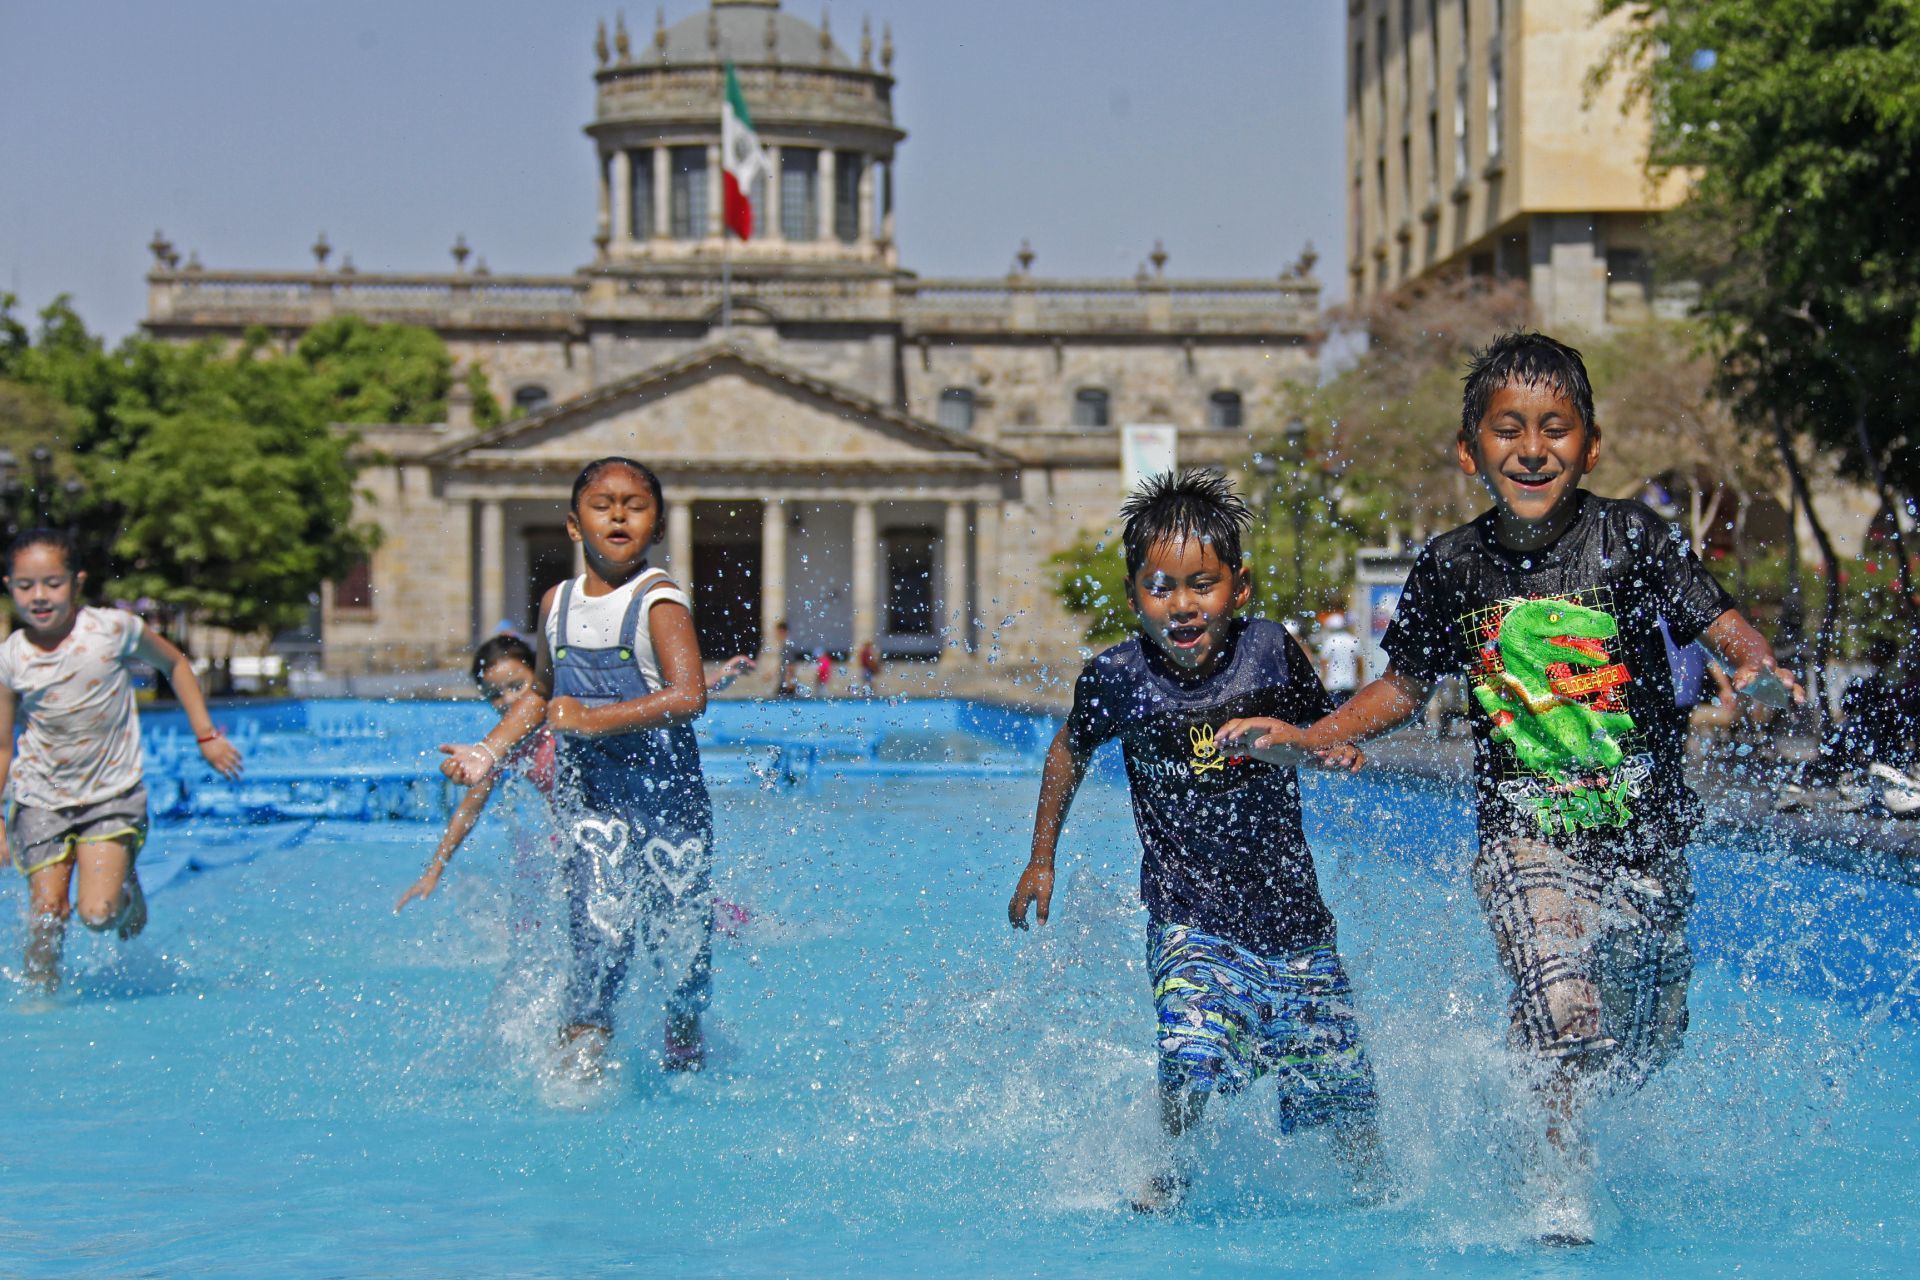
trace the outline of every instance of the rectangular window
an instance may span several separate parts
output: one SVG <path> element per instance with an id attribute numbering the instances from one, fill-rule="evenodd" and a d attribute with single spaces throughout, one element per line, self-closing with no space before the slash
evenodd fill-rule
<path id="1" fill-rule="evenodd" d="M 1427 123 L 1426 173 L 1427 179 L 1427 189 L 1430 199 L 1437 198 L 1439 187 L 1439 142 L 1440 136 L 1439 113 L 1434 111 L 1429 113 Z"/>
<path id="2" fill-rule="evenodd" d="M 766 175 L 764 169 L 756 172 L 749 190 L 749 202 L 751 207 L 753 235 L 755 239 L 765 238 L 769 231 L 769 225 L 767 221 L 767 203 L 768 191 Z"/>
<path id="3" fill-rule="evenodd" d="M 861 153 L 841 151 L 837 154 L 835 172 L 835 235 L 840 242 L 850 244 L 858 241 L 860 226 L 860 203 L 859 196 L 863 172 L 864 157 Z"/>
<path id="4" fill-rule="evenodd" d="M 1502 57 L 1497 34 L 1490 45 L 1488 57 L 1487 96 L 1487 130 L 1486 153 L 1490 161 L 1501 154 L 1504 117 L 1503 110 Z"/>
<path id="5" fill-rule="evenodd" d="M 887 569 L 887 631 L 894 635 L 932 635 L 934 627 L 935 611 L 934 589 L 936 536 L 930 528 L 898 528 L 889 530 L 883 536 Z"/>
<path id="6" fill-rule="evenodd" d="M 1386 16 L 1383 12 L 1377 17 L 1375 59 L 1375 75 L 1379 102 L 1381 126 L 1384 132 L 1386 126 L 1387 100 L 1388 22 Z"/>
<path id="7" fill-rule="evenodd" d="M 1413 0 L 1402 0 L 1400 43 L 1402 62 L 1404 98 L 1402 111 L 1410 114 L 1414 95 L 1413 64 Z"/>
<path id="8" fill-rule="evenodd" d="M 645 240 L 654 236 L 654 184 L 653 153 L 651 149 L 640 149 L 628 153 L 630 175 L 629 190 L 632 235 L 635 240 Z"/>
<path id="9" fill-rule="evenodd" d="M 370 559 L 363 556 L 354 560 L 334 586 L 333 604 L 336 610 L 372 610 L 374 601 Z"/>
<path id="10" fill-rule="evenodd" d="M 1469 172 L 1468 139 L 1468 116 L 1470 92 L 1470 75 L 1468 63 L 1463 51 L 1462 59 L 1457 66 L 1453 120 L 1454 175 L 1457 184 L 1466 182 Z"/>
<path id="11" fill-rule="evenodd" d="M 670 150 L 670 212 L 672 237 L 679 239 L 699 239 L 705 236 L 708 224 L 706 148 L 702 146 L 675 147 Z"/>
<path id="12" fill-rule="evenodd" d="M 782 234 L 788 241 L 811 241 L 818 237 L 818 197 L 817 193 L 818 151 L 790 146 L 783 148 L 780 174 L 781 194 Z"/>

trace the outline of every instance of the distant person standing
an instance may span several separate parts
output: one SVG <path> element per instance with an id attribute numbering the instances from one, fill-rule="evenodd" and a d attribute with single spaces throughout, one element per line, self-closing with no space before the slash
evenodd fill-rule
<path id="1" fill-rule="evenodd" d="M 1359 639 L 1348 629 L 1345 614 L 1336 612 L 1328 616 L 1316 646 L 1319 670 L 1323 684 L 1336 708 L 1351 697 L 1361 682 L 1363 655 Z"/>
<path id="2" fill-rule="evenodd" d="M 856 660 L 862 690 L 867 696 L 872 696 L 874 683 L 880 669 L 880 662 L 875 643 L 871 638 L 862 643 L 857 653 Z"/>

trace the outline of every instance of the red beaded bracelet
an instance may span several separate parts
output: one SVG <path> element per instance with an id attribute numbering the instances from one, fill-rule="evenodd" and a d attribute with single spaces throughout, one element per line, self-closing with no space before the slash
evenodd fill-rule
<path id="1" fill-rule="evenodd" d="M 203 744 L 223 736 L 223 732 L 217 727 L 205 735 L 196 737 L 196 744 Z"/>

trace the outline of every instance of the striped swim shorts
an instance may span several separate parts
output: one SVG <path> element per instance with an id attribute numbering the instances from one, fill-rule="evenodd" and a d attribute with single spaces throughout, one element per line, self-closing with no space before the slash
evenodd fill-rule
<path id="1" fill-rule="evenodd" d="M 1184 925 L 1155 923 L 1148 930 L 1148 956 L 1158 1022 L 1160 1083 L 1164 1091 L 1236 1093 L 1269 1072 L 1277 1078 L 1280 1129 L 1284 1132 L 1333 1120 L 1353 1121 L 1370 1117 L 1377 1105 L 1373 1076 L 1352 1007 L 1350 983 L 1334 947 L 1322 945 L 1275 956 L 1262 956 L 1237 943 Z"/>
<path id="2" fill-rule="evenodd" d="M 1518 1045 L 1591 1074 L 1605 1075 L 1614 1086 L 1635 1087 L 1678 1050 L 1688 1023 L 1687 992 L 1693 962 L 1684 931 L 1692 896 L 1690 873 L 1682 851 L 1670 850 L 1637 867 L 1577 855 L 1537 840 L 1509 837 L 1484 843 L 1471 873 L 1476 894 L 1488 915 L 1501 965 L 1512 983 L 1510 999 L 1511 1039 Z"/>

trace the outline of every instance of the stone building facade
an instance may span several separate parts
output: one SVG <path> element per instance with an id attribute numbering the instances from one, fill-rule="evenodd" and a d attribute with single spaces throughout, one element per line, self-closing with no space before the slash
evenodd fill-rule
<path id="1" fill-rule="evenodd" d="M 1347 142 L 1351 295 L 1359 300 L 1438 271 L 1526 278 L 1543 325 L 1592 332 L 1685 309 L 1686 288 L 1660 290 L 1649 273 L 1648 218 L 1674 206 L 1685 191 L 1683 177 L 1652 183 L 1644 170 L 1650 125 L 1642 106 L 1627 102 L 1622 75 L 1595 92 L 1588 78 L 1631 19 L 1624 13 L 1597 20 L 1593 0 L 1348 0 Z"/>
<path id="2" fill-rule="evenodd" d="M 456 244 L 453 272 L 361 274 L 317 243 L 312 271 L 223 271 L 185 263 L 157 238 L 146 328 L 182 341 L 265 326 L 289 342 L 318 320 L 343 313 L 430 326 L 517 417 L 479 431 L 458 386 L 445 423 L 368 430 L 367 513 L 386 534 L 364 578 L 328 591 L 322 624 L 328 665 L 342 669 L 446 664 L 501 622 L 529 626 L 543 588 L 576 568 L 563 517 L 572 477 L 593 456 L 630 453 L 657 467 L 668 498 L 665 566 L 693 586 L 703 647 L 711 657 L 758 647 L 787 619 L 795 644 L 848 652 L 869 638 L 895 657 L 1049 663 L 1072 658 L 1080 631 L 1053 601 L 1048 557 L 1084 532 L 1106 529 L 1122 496 L 1120 427 L 1133 422 L 1177 425 L 1181 464 L 1237 467 L 1275 426 L 1285 383 L 1315 376 L 1319 309 L 1311 255 L 1270 279 L 1184 280 L 1169 276 L 1158 246 L 1134 279 L 1044 279 L 1025 248 L 1006 277 L 931 280 L 900 266 L 892 196 L 894 155 L 906 136 L 893 117 L 892 34 L 862 27 L 856 56 L 772 0 L 711 0 L 710 6 L 636 39 L 621 20 L 595 39 L 596 116 L 587 127 L 601 178 L 591 261 L 566 276 L 495 275 Z M 774 171 L 752 187 L 756 234 L 744 244 L 722 231 L 719 109 L 727 63 L 733 64 Z"/>

